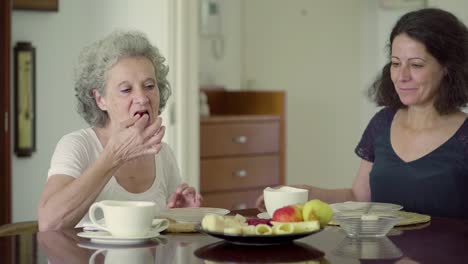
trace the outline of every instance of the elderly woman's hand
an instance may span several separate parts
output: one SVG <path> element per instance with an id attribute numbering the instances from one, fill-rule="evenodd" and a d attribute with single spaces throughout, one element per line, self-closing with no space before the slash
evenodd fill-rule
<path id="1" fill-rule="evenodd" d="M 263 194 L 262 194 L 257 198 L 256 202 L 256 206 L 259 211 L 264 212 L 266 211 L 265 203 Z"/>
<path id="2" fill-rule="evenodd" d="M 163 120 L 159 117 L 151 125 L 147 126 L 149 116 L 145 114 L 141 116 L 137 115 L 121 123 L 119 128 L 115 129 L 108 142 L 107 148 L 118 161 L 125 162 L 144 155 L 155 155 L 161 150 L 161 142 L 165 132 L 165 127 L 161 125 Z"/>
<path id="3" fill-rule="evenodd" d="M 200 207 L 203 199 L 201 195 L 197 193 L 196 192 L 194 188 L 185 183 L 182 183 L 182 184 L 178 186 L 176 190 L 170 197 L 168 201 L 167 206 L 169 208 L 195 207 Z"/>

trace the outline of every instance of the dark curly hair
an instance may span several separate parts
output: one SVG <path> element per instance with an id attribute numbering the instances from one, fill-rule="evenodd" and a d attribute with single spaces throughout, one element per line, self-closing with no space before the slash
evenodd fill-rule
<path id="1" fill-rule="evenodd" d="M 458 111 L 468 103 L 468 31 L 466 26 L 454 15 L 444 10 L 433 8 L 426 8 L 404 14 L 397 22 L 391 32 L 388 46 L 389 54 L 389 60 L 391 55 L 391 46 L 395 37 L 401 34 L 406 34 L 413 39 L 423 44 L 427 50 L 447 71 L 442 80 L 434 106 L 439 114 L 449 114 Z M 383 68 L 381 73 L 374 82 L 368 91 L 369 97 L 380 106 L 385 106 L 397 109 L 406 107 L 400 100 L 390 76 L 390 70 L 391 62 L 388 62 Z"/>

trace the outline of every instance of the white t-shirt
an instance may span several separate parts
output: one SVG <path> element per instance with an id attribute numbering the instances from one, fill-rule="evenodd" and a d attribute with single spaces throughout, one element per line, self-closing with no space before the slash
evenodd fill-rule
<path id="1" fill-rule="evenodd" d="M 96 201 L 107 200 L 122 200 L 145 201 L 152 201 L 156 203 L 158 211 L 166 208 L 166 202 L 169 197 L 176 189 L 178 185 L 182 182 L 176 160 L 172 151 L 168 144 L 163 143 L 160 152 L 155 157 L 156 177 L 151 187 L 143 193 L 132 193 L 127 191 L 116 181 L 115 177 L 111 177 L 110 179 L 96 199 Z M 92 128 L 88 128 L 79 130 L 63 136 L 57 144 L 55 151 L 52 157 L 50 167 L 48 173 L 48 178 L 53 175 L 62 174 L 77 178 L 91 165 L 97 160 L 103 148 L 95 132 Z M 86 214 L 76 227 L 81 227 L 85 223 L 89 223 L 88 213 Z"/>

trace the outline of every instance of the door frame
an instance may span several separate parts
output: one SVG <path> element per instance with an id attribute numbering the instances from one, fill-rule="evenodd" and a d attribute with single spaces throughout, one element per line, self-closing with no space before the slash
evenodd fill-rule
<path id="1" fill-rule="evenodd" d="M 11 125 L 10 118 L 10 101 L 11 103 L 10 92 L 11 87 L 10 78 L 11 68 L 10 64 L 11 44 L 11 0 L 0 1 L 0 144 L 2 145 L 0 151 L 0 225 L 11 223 L 11 170 L 10 129 Z M 13 262 L 13 246 L 11 242 L 5 239 L 0 242 L 0 252 L 2 259 L 6 263 Z"/>
<path id="2" fill-rule="evenodd" d="M 199 190 L 199 171 L 200 165 L 199 142 L 199 124 L 198 99 L 199 93 L 198 80 L 199 58 L 198 18 L 199 14 L 199 0 L 188 1 L 184 0 L 169 0 L 169 15 L 168 27 L 169 51 L 168 57 L 171 66 L 170 77 L 172 81 L 173 94 L 174 98 L 173 105 L 170 106 L 171 118 L 170 122 L 174 124 L 173 129 L 175 135 L 174 146 L 174 151 L 180 167 L 182 176 L 187 183 Z"/>
<path id="3" fill-rule="evenodd" d="M 10 80 L 11 66 L 10 62 L 11 46 L 11 1 L 6 0 L 0 2 L 0 70 L 0 142 L 2 150 L 0 152 L 0 225 L 8 223 L 11 223 L 11 168 L 10 129 L 11 125 L 10 102 L 10 96 L 11 84 Z"/>

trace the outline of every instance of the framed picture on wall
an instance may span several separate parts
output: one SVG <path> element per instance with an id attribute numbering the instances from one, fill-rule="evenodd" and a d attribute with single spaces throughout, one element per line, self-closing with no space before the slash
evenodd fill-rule
<path id="1" fill-rule="evenodd" d="M 15 135 L 14 143 L 15 141 L 14 151 L 18 157 L 29 157 L 36 149 L 36 128 L 35 105 L 35 49 L 30 42 L 18 42 L 14 49 L 14 99 L 15 109 L 14 113 Z"/>
<path id="2" fill-rule="evenodd" d="M 58 1 L 60 0 L 13 0 L 13 9 L 24 10 L 30 10 L 49 11 L 58 11 Z"/>

